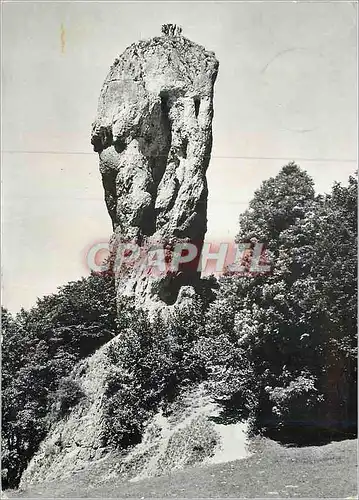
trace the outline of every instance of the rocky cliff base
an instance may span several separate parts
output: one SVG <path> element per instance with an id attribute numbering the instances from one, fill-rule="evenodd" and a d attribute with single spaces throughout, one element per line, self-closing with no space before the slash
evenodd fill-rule
<path id="1" fill-rule="evenodd" d="M 109 346 L 117 342 L 116 338 L 100 349 L 86 361 L 79 364 L 74 371 L 73 378 L 85 395 L 70 414 L 53 425 L 47 437 L 30 463 L 22 478 L 21 487 L 26 488 L 30 485 L 51 481 L 72 480 L 73 476 L 84 471 L 91 471 L 95 474 L 99 474 L 99 482 L 114 478 L 125 480 L 138 480 L 163 474 L 179 469 L 202 463 L 214 463 L 242 458 L 249 455 L 246 424 L 222 425 L 215 422 L 220 409 L 206 394 L 204 388 L 200 385 L 183 394 L 164 410 L 160 409 L 148 420 L 142 440 L 139 444 L 122 450 L 115 451 L 103 446 L 101 437 L 103 428 L 104 408 L 104 399 L 107 375 L 114 368 L 108 356 Z"/>

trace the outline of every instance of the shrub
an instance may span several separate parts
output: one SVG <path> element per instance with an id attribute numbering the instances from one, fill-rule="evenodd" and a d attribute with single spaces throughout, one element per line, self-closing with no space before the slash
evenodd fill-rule
<path id="1" fill-rule="evenodd" d="M 72 408 L 79 403 L 81 399 L 85 397 L 85 395 L 80 385 L 76 380 L 71 377 L 65 377 L 60 380 L 57 390 L 54 393 L 52 397 L 53 403 L 53 412 L 56 419 L 62 418 L 68 414 L 71 408 Z"/>
<path id="2" fill-rule="evenodd" d="M 106 400 L 103 439 L 104 444 L 125 448 L 140 441 L 146 421 L 160 406 L 165 409 L 184 388 L 203 379 L 204 372 L 200 357 L 194 347 L 204 328 L 202 305 L 198 299 L 195 303 L 174 310 L 172 315 L 165 319 L 159 316 L 150 322 L 146 312 L 138 311 L 133 317 L 131 326 L 123 331 L 116 341 L 109 346 L 108 354 L 114 367 L 107 380 Z"/>

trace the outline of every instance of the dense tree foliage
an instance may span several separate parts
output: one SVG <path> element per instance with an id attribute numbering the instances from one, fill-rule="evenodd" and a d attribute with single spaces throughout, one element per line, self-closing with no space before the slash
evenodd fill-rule
<path id="1" fill-rule="evenodd" d="M 105 415 L 105 423 L 103 432 L 104 444 L 125 447 L 140 441 L 146 420 L 160 407 L 165 411 L 168 403 L 172 402 L 179 393 L 194 383 L 203 379 L 204 373 L 199 354 L 194 349 L 204 329 L 204 317 L 202 303 L 199 298 L 192 303 L 183 304 L 180 308 L 174 309 L 168 317 L 158 316 L 150 322 L 147 315 L 140 311 L 132 315 L 131 324 L 122 330 L 116 342 L 109 346 L 109 354 L 114 370 L 108 374 Z"/>
<path id="2" fill-rule="evenodd" d="M 60 288 L 58 292 L 38 300 L 36 305 L 28 311 L 23 310 L 13 318 L 4 308 L 2 312 L 2 466 L 4 487 L 17 485 L 22 472 L 47 432 L 52 403 L 60 397 L 63 401 L 62 411 L 67 406 L 73 404 L 80 395 L 63 380 L 69 375 L 76 362 L 92 353 L 116 334 L 116 310 L 113 278 L 94 274 L 89 277 L 68 284 Z"/>
<path id="3" fill-rule="evenodd" d="M 266 248 L 272 252 L 277 253 L 280 246 L 280 237 L 283 232 L 298 221 L 303 218 L 308 208 L 313 202 L 315 198 L 314 185 L 313 181 L 306 172 L 302 170 L 294 163 L 290 163 L 282 168 L 278 175 L 263 182 L 260 188 L 254 194 L 254 198 L 250 201 L 249 208 L 239 217 L 239 233 L 237 234 L 236 241 L 244 242 L 249 241 L 253 238 L 265 244 Z"/>
<path id="4" fill-rule="evenodd" d="M 357 180 L 351 177 L 347 188 L 335 183 L 331 195 L 314 197 L 312 180 L 294 164 L 289 164 L 274 178 L 264 182 L 240 220 L 240 228 L 237 241 L 259 241 L 266 244 L 272 264 L 271 274 L 264 276 L 241 276 L 229 275 L 222 280 L 217 299 L 209 308 L 206 324 L 209 379 L 212 387 L 216 388 L 227 412 L 241 416 L 246 409 L 254 424 L 254 428 L 295 441 L 299 439 L 318 439 L 318 434 L 330 434 L 354 430 L 356 423 L 356 369 L 357 231 L 356 224 Z"/>

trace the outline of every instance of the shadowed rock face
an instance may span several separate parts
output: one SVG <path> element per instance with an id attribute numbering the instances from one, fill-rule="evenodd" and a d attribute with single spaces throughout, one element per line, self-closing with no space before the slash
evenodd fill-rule
<path id="1" fill-rule="evenodd" d="M 206 174 L 212 145 L 213 92 L 218 69 L 218 62 L 213 53 L 181 36 L 180 29 L 172 28 L 163 30 L 163 35 L 131 45 L 113 64 L 101 90 L 97 117 L 93 125 L 91 141 L 99 157 L 107 208 L 113 224 L 112 251 L 114 256 L 120 243 L 130 241 L 150 249 L 156 243 L 167 243 L 170 255 L 177 241 L 191 241 L 201 248 L 206 230 L 207 190 Z M 124 273 L 114 269 L 118 278 L 118 293 L 133 294 L 139 304 L 160 303 L 172 304 L 177 300 L 179 289 L 185 285 L 194 285 L 199 280 L 196 268 L 188 269 L 158 277 L 140 275 L 133 269 Z"/>

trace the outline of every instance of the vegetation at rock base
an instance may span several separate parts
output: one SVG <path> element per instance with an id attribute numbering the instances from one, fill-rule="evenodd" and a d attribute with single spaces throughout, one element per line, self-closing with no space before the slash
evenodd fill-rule
<path id="1" fill-rule="evenodd" d="M 315 195 L 312 178 L 292 162 L 281 169 L 277 176 L 264 182 L 255 193 L 247 211 L 240 216 L 237 242 L 263 242 L 272 267 L 270 274 L 237 276 L 230 272 L 223 276 L 211 302 L 198 298 L 192 303 L 176 309 L 167 319 L 160 317 L 151 322 L 144 312 L 134 312 L 132 305 L 124 299 L 117 314 L 113 279 L 105 275 L 93 275 L 61 287 L 58 293 L 41 298 L 33 308 L 13 316 L 3 308 L 2 315 L 2 427 L 3 487 L 16 487 L 24 470 L 45 436 L 53 419 L 64 418 L 84 396 L 81 388 L 71 375 L 74 366 L 118 334 L 118 342 L 109 344 L 107 352 L 113 367 L 107 378 L 103 440 L 107 446 L 125 448 L 140 441 L 146 421 L 160 406 L 165 412 L 184 388 L 204 381 L 209 392 L 223 407 L 222 422 L 249 418 L 253 433 L 262 433 L 291 443 L 320 442 L 328 438 L 355 435 L 357 422 L 357 179 L 350 176 L 347 186 L 335 183 L 329 195 Z"/>
<path id="2" fill-rule="evenodd" d="M 160 406 L 164 409 L 176 398 L 180 391 L 203 379 L 204 375 L 204 366 L 196 349 L 198 341 L 201 337 L 205 328 L 203 311 L 199 299 L 176 310 L 166 320 L 158 316 L 155 321 L 149 322 L 147 314 L 138 312 L 133 315 L 131 325 L 122 331 L 118 342 L 109 346 L 109 356 L 115 368 L 108 376 L 107 385 L 106 416 L 104 428 L 104 444 L 124 447 L 140 442 L 145 422 Z"/>
<path id="3" fill-rule="evenodd" d="M 56 413 L 53 406 L 60 402 L 57 396 L 61 396 L 62 406 L 57 414 L 59 418 L 80 396 L 79 391 L 67 378 L 78 361 L 88 356 L 116 334 L 116 309 L 113 278 L 94 274 L 86 278 L 72 282 L 60 288 L 58 292 L 38 300 L 36 305 L 28 311 L 22 310 L 14 317 L 6 310 L 2 308 L 2 474 L 4 487 L 17 485 L 24 469 L 48 431 L 51 420 Z"/>
<path id="4" fill-rule="evenodd" d="M 314 197 L 312 180 L 294 164 L 289 164 L 274 178 L 264 182 L 240 220 L 240 229 L 237 240 L 250 242 L 253 238 L 266 244 L 272 264 L 272 272 L 266 276 L 237 277 L 229 275 L 223 278 L 216 301 L 208 308 L 206 323 L 206 350 L 208 354 L 209 382 L 230 415 L 248 415 L 252 420 L 256 429 L 294 441 L 320 439 L 319 435 L 356 431 L 357 397 L 356 393 L 357 297 L 357 180 L 351 176 L 347 187 L 335 184 L 330 195 Z"/>

